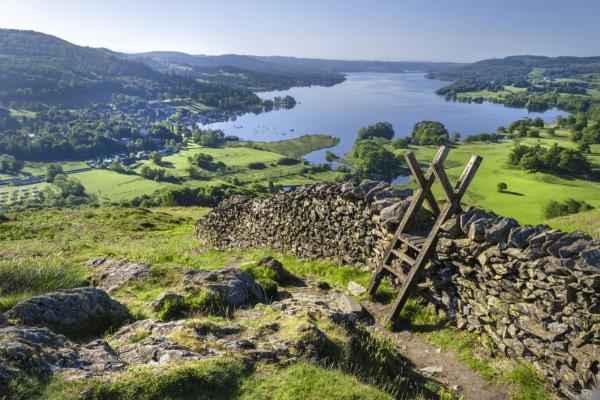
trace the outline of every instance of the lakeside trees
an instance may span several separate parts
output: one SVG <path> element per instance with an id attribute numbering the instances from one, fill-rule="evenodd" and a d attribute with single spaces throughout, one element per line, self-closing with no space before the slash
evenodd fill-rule
<path id="1" fill-rule="evenodd" d="M 442 123 L 437 121 L 423 121 L 414 125 L 411 135 L 413 143 L 420 145 L 439 145 L 446 144 L 449 139 L 448 131 Z"/>
<path id="2" fill-rule="evenodd" d="M 355 171 L 358 177 L 362 179 L 383 180 L 389 182 L 398 176 L 401 172 L 402 158 L 397 156 L 385 147 L 384 143 L 373 139 L 368 139 L 356 142 L 350 154 L 354 161 Z"/>
<path id="3" fill-rule="evenodd" d="M 367 127 L 363 127 L 358 131 L 356 140 L 362 140 L 374 138 L 378 137 L 383 139 L 392 140 L 395 134 L 394 130 L 392 126 L 389 122 L 378 122 Z"/>

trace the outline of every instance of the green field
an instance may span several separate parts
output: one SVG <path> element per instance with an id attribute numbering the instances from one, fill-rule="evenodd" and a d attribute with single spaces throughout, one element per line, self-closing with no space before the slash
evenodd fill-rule
<path id="1" fill-rule="evenodd" d="M 292 153 L 302 154 L 321 148 L 335 145 L 338 140 L 324 135 L 316 135 L 276 142 L 272 144 L 259 142 L 251 144 L 256 147 L 264 145 L 264 149 L 243 146 L 237 147 L 209 148 L 191 144 L 187 149 L 172 155 L 164 157 L 159 165 L 149 160 L 143 160 L 135 165 L 135 172 L 139 173 L 142 167 L 146 165 L 152 168 L 160 168 L 166 170 L 168 174 L 180 178 L 182 185 L 193 187 L 212 185 L 235 179 L 242 184 L 259 183 L 266 185 L 269 181 L 282 186 L 296 186 L 324 180 L 332 180 L 340 174 L 332 171 L 310 174 L 302 173 L 303 165 L 278 165 L 276 162 Z M 90 194 L 96 195 L 101 202 L 109 202 L 127 200 L 143 195 L 149 195 L 157 190 L 178 185 L 170 182 L 149 180 L 137 175 L 120 174 L 103 168 L 69 175 L 79 180 Z M 229 168 L 225 173 L 206 172 L 210 180 L 193 180 L 189 178 L 187 170 L 189 166 L 188 158 L 198 153 L 205 153 L 211 155 L 215 162 L 223 162 Z M 30 192 L 35 185 L 41 190 L 47 183 L 19 186 L 0 186 L 1 190 L 9 193 L 0 197 L 6 201 L 2 204 L 10 204 L 12 192 Z M 40 175 L 45 173 L 48 163 L 27 163 L 24 171 L 29 175 Z M 61 162 L 64 172 L 87 167 L 86 162 Z M 248 164 L 256 162 L 265 163 L 266 169 L 249 169 Z M 1 176 L 0 179 L 11 178 Z"/>
<path id="2" fill-rule="evenodd" d="M 447 173 L 451 180 L 456 181 L 473 153 L 483 156 L 483 162 L 463 200 L 467 204 L 480 206 L 493 211 L 498 214 L 515 218 L 522 224 L 536 224 L 544 221 L 542 207 L 551 200 L 559 201 L 568 199 L 583 200 L 595 207 L 600 207 L 600 182 L 581 179 L 539 172 L 531 173 L 507 165 L 506 160 L 515 143 L 511 139 L 495 143 L 484 143 L 460 144 L 452 148 L 445 164 Z M 425 166 L 434 156 L 437 148 L 433 146 L 414 146 L 410 149 L 415 151 L 418 160 Z M 575 147 L 575 143 L 562 139 L 523 139 L 522 143 L 531 144 L 538 143 L 547 146 L 557 142 L 564 147 Z M 594 145 L 590 157 L 596 172 L 600 169 L 600 145 Z M 504 194 L 497 191 L 497 182 L 507 182 L 508 188 Z M 436 186 L 435 191 L 439 195 L 442 191 Z M 398 150 L 402 154 L 405 150 Z"/>
<path id="3" fill-rule="evenodd" d="M 307 135 L 292 139 L 269 142 L 258 142 L 246 141 L 239 143 L 242 145 L 258 149 L 277 153 L 292 157 L 300 157 L 316 150 L 332 147 L 336 145 L 340 142 L 340 139 L 335 137 L 320 134 L 318 135 Z"/>

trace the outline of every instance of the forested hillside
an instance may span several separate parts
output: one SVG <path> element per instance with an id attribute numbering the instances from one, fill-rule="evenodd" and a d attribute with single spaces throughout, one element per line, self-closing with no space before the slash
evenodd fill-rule
<path id="1" fill-rule="evenodd" d="M 149 99 L 179 97 L 198 99 L 212 106 L 220 106 L 227 98 L 236 97 L 240 102 L 257 103 L 259 99 L 252 94 L 222 85 L 200 82 L 187 78 L 158 71 L 138 61 L 116 57 L 111 52 L 75 45 L 56 37 L 36 32 L 1 29 L 0 34 L 0 101 L 20 105 L 38 102 L 72 107 L 100 101 L 107 101 L 116 95 L 126 95 Z"/>
<path id="2" fill-rule="evenodd" d="M 185 54 L 187 53 L 158 51 L 131 55 L 130 57 L 137 59 L 158 70 L 177 74 L 254 90 L 278 90 L 287 89 L 294 86 L 308 86 L 313 85 L 330 86 L 341 82 L 345 79 L 343 73 L 348 72 L 400 72 L 413 71 L 432 72 L 439 71 L 463 64 L 447 63 L 416 62 L 359 61 L 312 59 L 291 57 L 238 55 L 232 54 L 214 56 Z"/>
<path id="3" fill-rule="evenodd" d="M 448 99 L 475 101 L 494 101 L 513 107 L 525 107 L 532 111 L 542 111 L 556 106 L 570 112 L 585 112 L 600 99 L 600 57 L 550 57 L 526 55 L 484 60 L 472 64 L 429 73 L 430 78 L 452 81 L 452 83 L 438 90 L 437 94 L 444 95 Z"/>

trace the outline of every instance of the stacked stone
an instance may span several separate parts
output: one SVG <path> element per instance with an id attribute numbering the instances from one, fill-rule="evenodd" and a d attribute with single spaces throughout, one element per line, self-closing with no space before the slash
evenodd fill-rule
<path id="1" fill-rule="evenodd" d="M 196 227 L 198 238 L 207 244 L 218 249 L 235 248 L 254 248 L 267 246 L 275 250 L 287 252 L 306 259 L 330 259 L 345 263 L 369 264 L 378 261 L 408 202 L 406 198 L 413 194 L 411 190 L 398 190 L 382 182 L 359 184 L 355 180 L 344 183 L 324 183 L 305 186 L 298 190 L 280 194 L 264 199 L 238 198 L 234 200 L 230 199 L 199 220 Z"/>
<path id="2" fill-rule="evenodd" d="M 600 241 L 581 232 L 563 233 L 544 225 L 520 226 L 512 219 L 499 217 L 478 209 L 471 209 L 445 222 L 434 260 L 425 271 L 425 281 L 419 285 L 426 296 L 455 316 L 458 327 L 486 334 L 493 340 L 497 348 L 508 356 L 531 362 L 568 397 L 576 398 L 595 381 L 600 381 Z M 223 204 L 197 222 L 197 236 L 207 244 L 216 248 L 253 248 L 266 246 L 307 259 L 324 258 L 344 263 L 377 265 L 409 202 L 409 192 L 397 190 L 384 183 L 369 183 L 364 186 L 352 181 L 342 184 L 316 184 L 265 199 L 235 199 Z M 422 212 L 417 219 L 417 225 L 431 219 L 431 215 Z"/>
<path id="3" fill-rule="evenodd" d="M 520 227 L 513 219 L 496 217 L 475 208 L 447 222 L 444 226 L 446 232 L 438 243 L 436 260 L 426 272 L 428 287 L 432 288 L 433 296 L 455 315 L 458 327 L 487 334 L 499 350 L 510 357 L 527 360 L 535 366 L 568 397 L 576 398 L 596 380 L 600 382 L 600 239 L 593 240 L 584 232 L 563 233 L 544 225 Z"/>

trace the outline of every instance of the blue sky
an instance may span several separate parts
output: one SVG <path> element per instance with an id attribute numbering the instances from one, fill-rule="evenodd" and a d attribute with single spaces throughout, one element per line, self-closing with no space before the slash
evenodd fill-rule
<path id="1" fill-rule="evenodd" d="M 0 0 L 0 27 L 36 30 L 58 36 L 77 44 L 130 52 L 157 50 L 181 51 L 196 54 L 222 54 L 227 53 L 351 59 L 475 61 L 479 59 L 519 54 L 560 55 L 600 55 L 600 1 L 594 0 L 416 0 L 412 1 L 356 0 L 237 0 L 100 0 Z"/>

